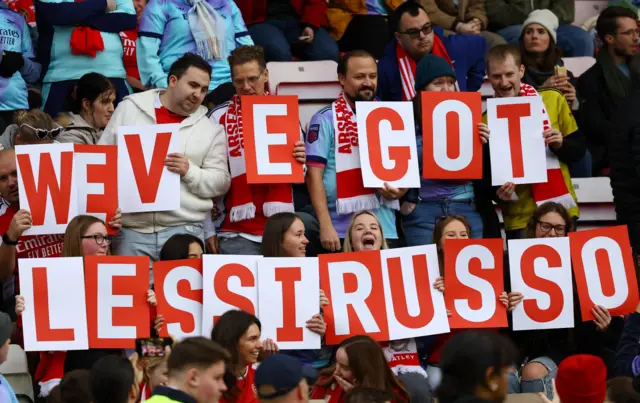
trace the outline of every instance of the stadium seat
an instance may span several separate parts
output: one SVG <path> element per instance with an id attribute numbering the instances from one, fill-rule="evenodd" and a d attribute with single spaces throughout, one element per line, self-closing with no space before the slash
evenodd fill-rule
<path id="1" fill-rule="evenodd" d="M 0 365 L 0 372 L 7 380 L 15 392 L 19 402 L 22 403 L 34 403 L 34 398 L 33 385 L 31 375 L 29 374 L 27 358 L 25 351 L 20 346 L 15 344 L 10 344 L 8 354 L 7 361 Z"/>
<path id="2" fill-rule="evenodd" d="M 271 62 L 266 65 L 269 71 L 269 86 L 272 94 L 281 95 L 297 95 L 299 100 L 300 121 L 305 131 L 311 118 L 319 109 L 334 101 L 342 91 L 338 80 L 337 71 L 337 63 L 333 61 L 309 61 L 307 62 Z"/>
<path id="3" fill-rule="evenodd" d="M 566 57 L 562 58 L 563 62 L 564 62 L 567 69 L 573 73 L 575 77 L 578 77 L 594 65 L 596 61 L 594 57 L 584 56 L 586 57 Z"/>

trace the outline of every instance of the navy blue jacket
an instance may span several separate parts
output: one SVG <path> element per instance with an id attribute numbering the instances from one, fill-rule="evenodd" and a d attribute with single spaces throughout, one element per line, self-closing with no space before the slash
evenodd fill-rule
<path id="1" fill-rule="evenodd" d="M 485 63 L 484 58 L 487 51 L 487 44 L 485 39 L 478 35 L 467 35 L 457 34 L 444 37 L 442 28 L 434 27 L 434 32 L 442 41 L 453 63 L 457 78 L 458 85 L 461 91 L 478 91 L 483 84 L 485 73 Z M 393 39 L 386 47 L 384 56 L 378 61 L 378 96 L 384 101 L 402 101 L 402 86 L 396 52 L 397 40 Z"/>

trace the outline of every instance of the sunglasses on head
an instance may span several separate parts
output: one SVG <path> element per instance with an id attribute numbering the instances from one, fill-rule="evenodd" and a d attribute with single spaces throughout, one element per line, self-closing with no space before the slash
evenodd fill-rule
<path id="1" fill-rule="evenodd" d="M 39 140 L 43 140 L 47 138 L 55 139 L 61 132 L 64 128 L 57 124 L 54 125 L 58 126 L 53 129 L 47 130 L 45 129 L 35 128 L 30 125 L 25 123 L 20 126 L 20 130 L 24 127 L 31 129 Z"/>

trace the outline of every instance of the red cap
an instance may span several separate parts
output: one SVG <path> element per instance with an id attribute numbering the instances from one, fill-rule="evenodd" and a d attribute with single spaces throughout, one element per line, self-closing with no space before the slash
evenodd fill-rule
<path id="1" fill-rule="evenodd" d="M 598 357 L 591 355 L 582 354 L 571 356 L 563 360 L 558 367 L 556 379 L 556 388 L 559 396 L 562 403 L 603 403 L 606 396 L 606 384 L 607 370 L 603 361 Z"/>

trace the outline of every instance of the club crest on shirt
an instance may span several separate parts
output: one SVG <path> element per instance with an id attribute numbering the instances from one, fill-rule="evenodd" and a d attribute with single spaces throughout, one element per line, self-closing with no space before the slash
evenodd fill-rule
<path id="1" fill-rule="evenodd" d="M 310 125 L 307 135 L 307 142 L 311 144 L 318 140 L 319 136 L 319 124 L 312 124 L 314 125 Z"/>

